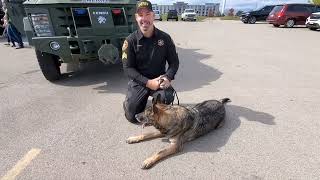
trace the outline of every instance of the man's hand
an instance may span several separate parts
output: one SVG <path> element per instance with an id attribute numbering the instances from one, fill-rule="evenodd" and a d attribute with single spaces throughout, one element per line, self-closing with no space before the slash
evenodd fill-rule
<path id="1" fill-rule="evenodd" d="M 152 90 L 158 90 L 160 87 L 160 77 L 153 79 L 147 81 L 146 87 Z"/>
<path id="2" fill-rule="evenodd" d="M 166 88 L 170 87 L 171 83 L 170 80 L 165 76 L 163 75 L 159 77 L 160 79 L 160 88 L 163 89 L 168 89 Z"/>

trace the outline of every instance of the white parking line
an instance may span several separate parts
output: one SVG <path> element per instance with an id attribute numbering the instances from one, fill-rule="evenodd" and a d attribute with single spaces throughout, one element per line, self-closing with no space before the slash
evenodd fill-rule
<path id="1" fill-rule="evenodd" d="M 23 169 L 27 167 L 36 156 L 40 153 L 41 149 L 31 149 L 22 159 L 17 162 L 17 163 L 12 169 L 8 171 L 6 175 L 1 178 L 1 180 L 14 180 L 23 170 Z"/>

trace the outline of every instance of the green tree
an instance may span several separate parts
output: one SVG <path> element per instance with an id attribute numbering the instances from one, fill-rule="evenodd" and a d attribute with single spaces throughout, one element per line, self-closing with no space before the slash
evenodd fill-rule
<path id="1" fill-rule="evenodd" d="M 234 11 L 235 11 L 232 7 L 230 10 L 229 8 L 228 16 L 234 16 Z"/>
<path id="2" fill-rule="evenodd" d="M 312 0 L 314 4 L 320 5 L 320 0 Z"/>

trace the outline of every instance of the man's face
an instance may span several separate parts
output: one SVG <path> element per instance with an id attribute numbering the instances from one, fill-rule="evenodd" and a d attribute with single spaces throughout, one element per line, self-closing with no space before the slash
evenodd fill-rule
<path id="1" fill-rule="evenodd" d="M 141 31 L 143 32 L 147 32 L 152 29 L 153 25 L 154 17 L 154 12 L 148 10 L 148 9 L 143 8 L 141 9 L 135 14 L 136 20 Z"/>

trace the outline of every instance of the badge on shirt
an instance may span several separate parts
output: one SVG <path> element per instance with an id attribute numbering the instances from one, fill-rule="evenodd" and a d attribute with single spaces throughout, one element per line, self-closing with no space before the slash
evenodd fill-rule
<path id="1" fill-rule="evenodd" d="M 163 46 L 164 44 L 164 42 L 161 38 L 159 41 L 158 39 L 158 44 L 159 46 Z"/>
<path id="2" fill-rule="evenodd" d="M 122 51 L 124 51 L 128 48 L 128 44 L 127 40 L 125 40 L 122 47 Z"/>

